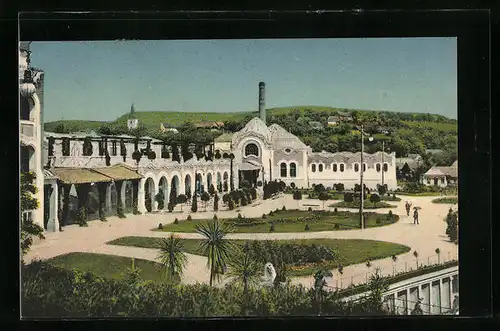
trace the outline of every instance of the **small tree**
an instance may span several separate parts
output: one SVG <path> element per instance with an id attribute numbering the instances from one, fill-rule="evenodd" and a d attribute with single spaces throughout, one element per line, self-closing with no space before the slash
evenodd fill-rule
<path id="1" fill-rule="evenodd" d="M 218 192 L 215 192 L 214 197 L 214 211 L 216 211 L 217 213 L 218 209 L 218 205 L 219 197 L 217 193 Z"/>
<path id="2" fill-rule="evenodd" d="M 155 200 L 158 204 L 158 209 L 162 210 L 163 208 L 164 210 L 164 202 L 165 198 L 163 193 L 164 192 L 160 190 L 160 192 L 156 194 L 155 199 Z"/>
<path id="3" fill-rule="evenodd" d="M 183 206 L 188 200 L 187 196 L 183 194 L 181 194 L 177 197 L 176 202 L 179 203 L 181 206 L 181 211 L 183 210 Z"/>
<path id="4" fill-rule="evenodd" d="M 228 201 L 228 209 L 230 210 L 234 210 L 235 206 L 234 200 L 230 197 Z"/>
<path id="5" fill-rule="evenodd" d="M 39 206 L 39 201 L 32 195 L 37 193 L 38 189 L 33 183 L 36 177 L 35 173 L 30 172 L 21 174 L 20 189 L 20 202 L 22 214 L 27 211 L 36 210 Z M 44 229 L 35 223 L 29 218 L 23 218 L 21 220 L 21 252 L 23 257 L 28 252 L 33 242 L 33 237 L 36 236 L 43 240 L 44 238 L 43 233 Z"/>
<path id="6" fill-rule="evenodd" d="M 197 212 L 198 209 L 197 204 L 197 198 L 196 194 L 193 194 L 191 207 L 191 211 L 193 212 Z"/>
<path id="7" fill-rule="evenodd" d="M 215 186 L 212 184 L 211 183 L 208 189 L 208 193 L 211 195 L 209 196 L 213 196 L 215 193 Z"/>
<path id="8" fill-rule="evenodd" d="M 328 196 L 327 192 L 323 191 L 319 193 L 319 200 L 323 202 L 323 211 L 325 208 L 325 200 L 326 202 L 329 198 L 329 194 Z"/>
<path id="9" fill-rule="evenodd" d="M 210 199 L 210 194 L 206 192 L 203 192 L 201 196 L 201 199 L 204 203 L 204 207 L 206 211 L 207 203 Z"/>
<path id="10" fill-rule="evenodd" d="M 379 183 L 377 186 L 377 190 L 381 197 L 382 196 L 385 194 L 386 194 L 387 190 L 387 186 L 385 185 L 379 185 Z"/>
<path id="11" fill-rule="evenodd" d="M 437 248 L 435 250 L 436 255 L 437 253 L 438 259 L 438 264 L 440 264 L 440 250 L 441 249 Z"/>
<path id="12" fill-rule="evenodd" d="M 371 194 L 370 198 L 370 202 L 372 202 L 376 207 L 376 203 L 380 202 L 380 200 L 381 200 L 379 195 L 375 194 Z"/>
<path id="13" fill-rule="evenodd" d="M 344 196 L 344 201 L 348 203 L 354 202 L 353 201 L 354 199 L 353 194 L 348 192 L 349 193 L 345 193 Z"/>
<path id="14" fill-rule="evenodd" d="M 294 191 L 293 195 L 293 199 L 297 201 L 298 205 L 298 209 L 300 209 L 300 200 L 302 200 L 302 195 L 301 191 L 297 191 L 299 190 L 295 191 Z"/>

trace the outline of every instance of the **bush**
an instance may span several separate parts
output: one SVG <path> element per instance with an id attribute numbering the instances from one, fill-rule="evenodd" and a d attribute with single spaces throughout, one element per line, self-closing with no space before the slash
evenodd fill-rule
<path id="1" fill-rule="evenodd" d="M 336 213 L 338 213 L 338 210 L 336 206 L 334 209 L 335 214 Z"/>
<path id="2" fill-rule="evenodd" d="M 162 223 L 159 223 L 158 228 L 160 230 L 164 229 L 163 228 L 163 227 Z"/>
<path id="3" fill-rule="evenodd" d="M 258 187 L 261 187 L 263 185 L 262 181 L 258 181 L 257 184 Z"/>
<path id="4" fill-rule="evenodd" d="M 306 224 L 304 229 L 305 231 L 309 231 L 310 229 L 309 224 Z"/>
<path id="5" fill-rule="evenodd" d="M 175 224 L 179 224 L 179 221 L 176 217 L 173 223 Z"/>
<path id="6" fill-rule="evenodd" d="M 284 205 L 282 208 L 282 211 L 286 211 L 286 207 Z"/>
<path id="7" fill-rule="evenodd" d="M 247 199 L 244 197 L 242 197 L 241 200 L 241 204 L 242 206 L 246 206 L 248 203 L 247 204 Z"/>
<path id="8" fill-rule="evenodd" d="M 382 224 L 382 220 L 379 218 L 376 219 L 376 224 L 379 225 L 381 225 Z"/>
<path id="9" fill-rule="evenodd" d="M 391 210 L 389 210 L 388 215 L 388 219 L 391 220 L 393 219 L 393 214 Z"/>
<path id="10" fill-rule="evenodd" d="M 193 220 L 192 219 L 192 216 L 190 215 L 188 215 L 186 220 L 189 221 Z"/>
<path id="11" fill-rule="evenodd" d="M 353 202 L 354 198 L 352 193 L 345 193 L 344 196 L 344 201 L 350 203 L 348 202 Z"/>
<path id="12" fill-rule="evenodd" d="M 295 183 L 291 182 L 293 183 L 290 183 L 290 186 L 293 190 L 296 186 Z"/>
<path id="13" fill-rule="evenodd" d="M 272 211 L 270 211 L 269 214 L 269 216 L 274 216 L 274 212 Z"/>
<path id="14" fill-rule="evenodd" d="M 171 212 L 173 211 L 174 207 L 175 206 L 171 203 L 169 203 L 168 206 L 168 211 Z"/>
<path id="15" fill-rule="evenodd" d="M 244 218 L 242 216 L 241 213 L 238 213 L 237 217 L 239 221 L 240 220 Z"/>
<path id="16" fill-rule="evenodd" d="M 270 227 L 269 232 L 275 232 L 275 225 L 273 222 Z"/>
<path id="17" fill-rule="evenodd" d="M 213 219 L 214 220 L 218 220 L 217 214 L 214 214 Z"/>
<path id="18" fill-rule="evenodd" d="M 235 206 L 234 200 L 231 198 L 229 198 L 228 203 L 228 209 L 230 210 L 234 210 Z"/>
<path id="19" fill-rule="evenodd" d="M 311 212 L 313 211 L 312 207 L 308 207 L 308 211 Z"/>
<path id="20" fill-rule="evenodd" d="M 261 218 L 263 219 L 267 219 L 267 215 L 265 214 L 263 214 Z"/>
<path id="21" fill-rule="evenodd" d="M 334 229 L 336 230 L 340 229 L 340 225 L 337 223 L 334 224 Z"/>

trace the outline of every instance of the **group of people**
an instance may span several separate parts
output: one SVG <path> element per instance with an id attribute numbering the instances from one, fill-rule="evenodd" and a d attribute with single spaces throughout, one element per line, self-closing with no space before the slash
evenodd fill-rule
<path id="1" fill-rule="evenodd" d="M 414 224 L 419 224 L 419 218 L 418 207 L 414 207 L 413 217 L 414 221 Z M 410 201 L 406 201 L 405 203 L 406 213 L 407 211 L 407 216 L 410 216 L 411 206 L 412 208 L 412 202 Z"/>

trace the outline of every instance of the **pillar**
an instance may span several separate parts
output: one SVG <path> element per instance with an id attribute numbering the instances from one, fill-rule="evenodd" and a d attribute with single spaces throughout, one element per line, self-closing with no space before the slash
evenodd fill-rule
<path id="1" fill-rule="evenodd" d="M 111 184 L 108 184 L 106 188 L 105 205 L 105 210 L 106 212 L 110 212 L 112 209 L 112 199 L 111 188 Z"/>
<path id="2" fill-rule="evenodd" d="M 423 314 L 426 315 L 430 313 L 430 304 L 432 304 L 431 300 L 430 289 L 430 283 L 426 283 L 421 285 L 421 297 L 423 298 L 422 302 L 422 306 Z"/>
<path id="3" fill-rule="evenodd" d="M 151 204 L 152 212 L 157 212 L 158 210 L 158 204 L 156 200 L 156 195 L 159 191 L 159 182 L 157 183 L 155 183 L 153 179 L 153 186 L 150 193 L 151 195 Z"/>
<path id="4" fill-rule="evenodd" d="M 122 218 L 124 217 L 123 210 L 122 192 L 123 180 L 117 180 L 119 181 L 115 181 L 115 186 L 117 194 L 117 208 L 116 213 L 118 217 Z"/>
<path id="5" fill-rule="evenodd" d="M 138 212 L 143 213 L 147 212 L 146 211 L 145 204 L 145 193 L 144 189 L 145 179 L 140 179 L 138 182 L 138 186 L 137 193 L 138 191 L 137 200 L 137 206 Z"/>
<path id="6" fill-rule="evenodd" d="M 133 210 L 133 214 L 137 214 L 139 213 L 138 202 L 139 188 L 140 184 L 140 180 L 138 179 L 134 179 L 136 180 L 132 180 L 132 200 Z"/>
<path id="7" fill-rule="evenodd" d="M 68 224 L 69 210 L 69 200 L 70 194 L 71 184 L 63 184 L 62 187 L 63 191 L 62 210 L 62 218 L 60 219 L 61 225 L 61 227 L 66 225 Z"/>
<path id="8" fill-rule="evenodd" d="M 451 279 L 448 277 L 441 279 L 441 305 L 445 311 L 442 312 L 446 312 L 447 310 L 451 309 L 451 304 L 452 300 L 451 295 Z"/>
<path id="9" fill-rule="evenodd" d="M 109 187 L 109 183 L 108 183 L 101 182 L 96 184 L 98 189 L 99 203 L 99 217 L 101 221 L 106 221 L 105 212 L 105 207 L 106 197 L 107 191 L 111 191 L 107 188 Z"/>
<path id="10" fill-rule="evenodd" d="M 49 207 L 49 218 L 47 226 L 47 230 L 53 232 L 58 232 L 59 230 L 59 216 L 58 218 L 59 210 L 59 206 L 58 202 L 59 198 L 58 196 L 59 190 L 57 183 L 53 183 L 50 188 L 49 191 L 49 198 L 48 198 L 50 202 Z"/>
<path id="11" fill-rule="evenodd" d="M 441 294 L 440 296 L 441 289 L 440 288 L 441 282 L 442 281 L 438 280 L 437 281 L 433 281 L 431 284 L 431 291 L 430 299 L 432 303 L 431 309 L 430 309 L 432 314 L 439 314 L 443 311 L 441 311 L 442 303 Z"/>

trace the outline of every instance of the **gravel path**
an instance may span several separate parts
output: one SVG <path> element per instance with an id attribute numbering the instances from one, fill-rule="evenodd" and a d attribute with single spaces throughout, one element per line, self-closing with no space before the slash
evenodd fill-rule
<path id="1" fill-rule="evenodd" d="M 384 275 L 416 267 L 417 261 L 412 253 L 418 251 L 418 263 L 429 263 L 437 262 L 436 248 L 440 249 L 440 262 L 458 258 L 458 246 L 449 242 L 445 234 L 446 224 L 443 220 L 452 204 L 435 204 L 430 202 L 437 197 L 411 197 L 414 206 L 420 206 L 420 225 L 414 225 L 412 217 L 407 217 L 404 208 L 405 197 L 399 202 L 389 202 L 397 207 L 378 209 L 379 212 L 386 213 L 389 209 L 400 216 L 400 221 L 387 226 L 358 230 L 288 233 L 234 233 L 227 236 L 232 239 L 264 240 L 271 239 L 308 239 L 315 238 L 338 239 L 364 239 L 384 241 L 402 244 L 410 247 L 412 251 L 398 256 L 395 264 L 390 257 L 374 261 L 369 269 L 364 263 L 344 267 L 342 278 L 334 272 L 334 278 L 327 283 L 331 287 L 345 287 L 351 284 L 363 283 L 376 268 L 380 268 Z M 108 222 L 90 221 L 88 227 L 81 228 L 77 225 L 66 226 L 64 232 L 46 233 L 46 239 L 34 243 L 25 260 L 46 259 L 72 252 L 88 252 L 119 255 L 152 260 L 156 259 L 158 251 L 153 249 L 107 245 L 106 242 L 125 236 L 168 237 L 168 232 L 150 231 L 160 223 L 167 224 L 173 222 L 175 218 L 183 220 L 190 214 L 193 219 L 213 218 L 214 211 L 202 211 L 195 213 L 189 213 L 189 206 L 184 206 L 184 212 L 165 213 L 138 215 L 130 215 L 124 219 L 113 217 L 108 218 Z M 284 195 L 274 200 L 261 200 L 251 205 L 232 211 L 225 210 L 217 212 L 218 217 L 223 218 L 235 217 L 240 213 L 246 217 L 257 217 L 283 206 L 289 209 L 297 209 L 300 203 L 301 209 L 307 209 L 302 205 L 311 204 L 322 206 L 322 201 L 305 199 L 298 203 L 289 195 Z M 209 282 L 209 275 L 205 257 L 188 254 L 188 264 L 183 276 L 183 283 Z M 292 278 L 292 283 L 311 286 L 313 281 L 312 276 Z M 183 238 L 202 238 L 195 233 L 177 234 Z M 326 201 L 326 206 L 337 201 Z"/>

